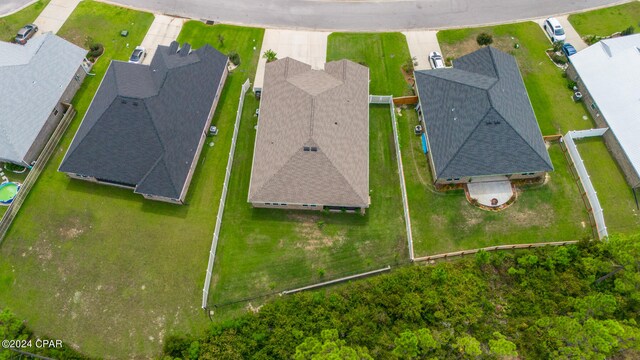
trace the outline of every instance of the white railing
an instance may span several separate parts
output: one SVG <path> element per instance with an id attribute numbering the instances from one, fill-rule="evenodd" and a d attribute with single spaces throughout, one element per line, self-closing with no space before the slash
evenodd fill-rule
<path id="1" fill-rule="evenodd" d="M 410 261 L 414 261 L 414 251 L 411 227 L 406 187 L 403 168 L 401 153 L 397 128 L 397 123 L 395 113 L 395 108 L 392 96 L 388 96 L 370 95 L 369 100 L 370 104 L 388 104 L 390 108 L 396 155 L 398 166 L 398 171 L 400 179 L 400 184 L 403 202 L 403 206 L 407 237 Z"/>
<path id="2" fill-rule="evenodd" d="M 248 78 L 242 86 L 239 103 L 237 111 L 231 147 L 228 160 L 222 193 L 220 200 L 213 237 L 209 257 L 205 281 L 203 289 L 202 308 L 207 309 L 209 294 L 209 289 L 211 285 L 211 280 L 219 236 L 228 188 L 233 162 L 236 144 L 242 113 L 245 95 L 251 85 Z"/>
<path id="3" fill-rule="evenodd" d="M 563 138 L 574 166 L 577 172 L 590 204 L 592 213 L 594 217 L 599 240 L 608 236 L 607 230 L 604 218 L 603 211 L 587 170 L 575 144 L 574 140 L 589 137 L 596 137 L 603 136 L 608 129 L 609 128 L 598 128 L 600 129 L 595 129 L 576 131 L 569 131 Z"/>

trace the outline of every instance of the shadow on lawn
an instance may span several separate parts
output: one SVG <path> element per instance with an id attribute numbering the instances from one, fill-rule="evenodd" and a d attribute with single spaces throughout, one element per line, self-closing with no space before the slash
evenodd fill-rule
<path id="1" fill-rule="evenodd" d="M 327 213 L 323 211 L 287 210 L 277 209 L 257 208 L 250 209 L 252 221 L 270 221 L 277 222 L 298 224 L 306 222 L 313 222 L 322 221 L 327 224 L 338 225 L 345 225 L 361 227 L 366 227 L 369 222 L 370 216 L 367 214 L 363 216 L 358 213 Z"/>
<path id="2" fill-rule="evenodd" d="M 144 212 L 180 218 L 187 218 L 189 209 L 188 204 L 184 205 L 179 205 L 151 200 L 147 200 L 141 195 L 133 193 L 133 190 L 129 189 L 119 188 L 114 186 L 67 178 L 66 190 L 78 193 L 83 193 L 95 197 L 103 197 L 131 203 L 140 203 L 140 209 Z"/>

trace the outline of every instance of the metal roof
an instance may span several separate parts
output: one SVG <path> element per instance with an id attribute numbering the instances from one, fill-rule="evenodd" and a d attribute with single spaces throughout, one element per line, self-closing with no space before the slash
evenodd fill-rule
<path id="1" fill-rule="evenodd" d="M 51 33 L 45 33 L 30 39 L 25 45 L 0 42 L 0 110 L 0 161 L 23 163 L 26 155 L 54 109 L 85 58 L 87 51 Z"/>
<path id="2" fill-rule="evenodd" d="M 636 173 L 640 175 L 640 34 L 626 36 L 603 40 L 571 56 L 570 60 L 607 123 L 625 153 Z M 631 184 L 636 187 L 640 184 Z"/>

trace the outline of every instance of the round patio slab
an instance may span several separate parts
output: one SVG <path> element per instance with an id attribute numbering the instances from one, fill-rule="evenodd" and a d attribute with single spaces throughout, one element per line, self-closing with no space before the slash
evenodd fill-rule
<path id="1" fill-rule="evenodd" d="M 466 184 L 467 188 L 468 197 L 470 200 L 475 199 L 475 200 L 479 206 L 491 208 L 498 208 L 507 203 L 515 194 L 511 182 L 508 180 L 500 180 L 502 181 L 479 182 Z"/>

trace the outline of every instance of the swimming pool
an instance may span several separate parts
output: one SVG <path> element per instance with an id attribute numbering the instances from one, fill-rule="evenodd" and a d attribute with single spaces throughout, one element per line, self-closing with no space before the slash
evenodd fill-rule
<path id="1" fill-rule="evenodd" d="M 0 184 L 0 205 L 8 205 L 12 202 L 19 190 L 20 186 L 19 184 L 11 182 Z"/>

